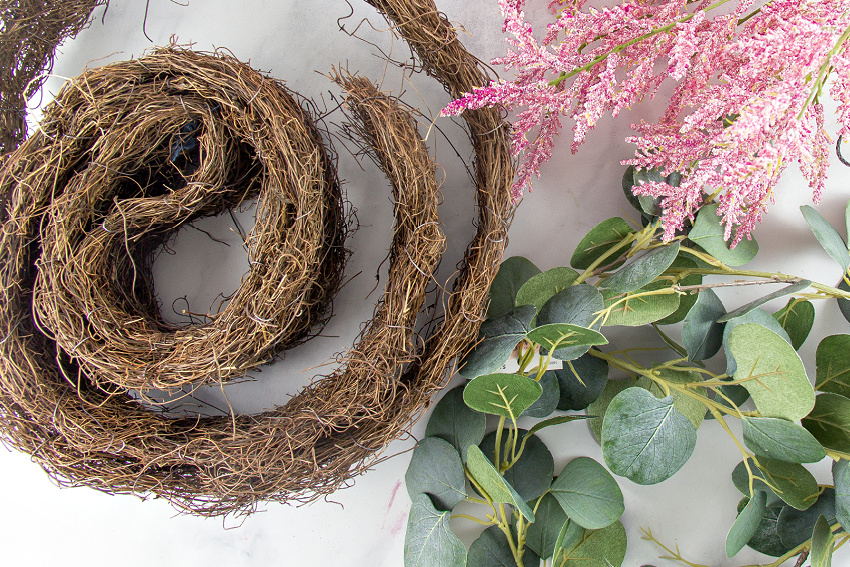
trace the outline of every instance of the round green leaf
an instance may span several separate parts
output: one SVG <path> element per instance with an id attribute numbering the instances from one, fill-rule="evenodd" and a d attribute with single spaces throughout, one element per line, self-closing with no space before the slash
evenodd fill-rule
<path id="1" fill-rule="evenodd" d="M 712 357 L 718 352 L 722 344 L 724 324 L 715 322 L 725 313 L 725 309 L 721 301 L 712 289 L 705 289 L 699 293 L 694 306 L 688 313 L 684 320 L 682 332 L 682 342 L 688 354 L 688 359 L 693 361 L 704 360 Z"/>
<path id="2" fill-rule="evenodd" d="M 464 385 L 460 385 L 447 392 L 435 406 L 425 430 L 425 436 L 441 438 L 453 445 L 462 458 L 465 458 L 466 452 L 469 446 L 478 445 L 484 437 L 486 428 L 486 419 L 485 415 L 468 407 L 463 400 Z"/>
<path id="3" fill-rule="evenodd" d="M 706 404 L 698 399 L 676 390 L 671 390 L 675 409 L 690 420 L 694 428 L 698 430 L 706 415 Z M 665 368 L 658 371 L 659 377 L 676 384 L 685 384 L 703 381 L 700 373 L 693 371 L 679 371 Z M 658 398 L 664 398 L 666 393 L 657 383 L 653 382 L 648 390 Z M 703 393 L 696 389 L 693 393 L 703 398 Z"/>
<path id="4" fill-rule="evenodd" d="M 424 493 L 431 495 L 436 506 L 443 510 L 452 510 L 456 505 L 467 497 L 465 486 L 466 480 L 460 456 L 453 446 L 444 440 L 434 437 L 426 437 L 414 449 L 410 464 L 405 475 L 405 481 L 408 492 L 412 500 L 417 494 Z"/>
<path id="5" fill-rule="evenodd" d="M 608 406 L 615 396 L 627 388 L 634 386 L 634 382 L 630 380 L 609 380 L 605 386 L 601 395 L 587 407 L 586 412 L 588 416 L 596 416 L 588 419 L 588 425 L 595 439 L 601 443 L 602 430 L 604 419 Z"/>
<path id="6" fill-rule="evenodd" d="M 811 541 L 811 546 L 810 563 L 811 567 L 831 567 L 832 563 L 833 547 L 833 543 L 834 537 L 827 520 L 824 516 L 820 516 L 817 521 L 813 530 Z"/>
<path id="7" fill-rule="evenodd" d="M 483 532 L 471 545 L 468 554 L 466 567 L 516 567 L 516 562 L 509 544 L 505 535 L 497 526 L 491 526 Z M 526 549 L 522 559 L 524 567 L 539 567 L 540 559 L 533 551 Z"/>
<path id="8" fill-rule="evenodd" d="M 672 395 L 660 400 L 643 388 L 632 387 L 620 392 L 608 406 L 603 423 L 601 444 L 605 461 L 612 472 L 644 485 L 658 483 L 670 477 L 686 463 L 692 453 L 696 443 L 696 431 L 690 420 L 675 409 Z"/>
<path id="9" fill-rule="evenodd" d="M 818 441 L 824 448 L 844 453 L 850 453 L 850 399 L 835 393 L 822 393 L 817 396 L 814 408 L 801 423 Z"/>
<path id="10" fill-rule="evenodd" d="M 558 380 L 553 372 L 548 371 L 544 373 L 539 382 L 542 389 L 542 394 L 528 409 L 523 412 L 522 416 L 537 418 L 545 418 L 552 414 L 556 409 L 560 398 L 560 392 Z"/>
<path id="11" fill-rule="evenodd" d="M 581 410 L 586 408 L 601 395 L 608 381 L 609 367 L 607 362 L 588 353 L 576 359 L 565 363 L 563 368 L 547 372 L 546 374 L 552 373 L 559 382 L 560 400 L 557 406 L 558 410 Z"/>
<path id="12" fill-rule="evenodd" d="M 552 357 L 561 360 L 577 358 L 585 353 L 590 346 L 607 344 L 607 339 L 600 332 L 587 328 L 570 324 L 547 324 L 530 330 L 526 338 L 540 345 L 547 352 L 553 350 Z"/>
<path id="13" fill-rule="evenodd" d="M 680 297 L 679 306 L 675 312 L 668 316 L 656 322 L 660 325 L 668 325 L 682 321 L 694 306 L 700 294 L 698 293 L 688 293 Z M 671 267 L 680 268 L 698 268 L 697 263 L 689 257 L 679 255 L 674 261 Z M 702 285 L 703 277 L 701 274 L 695 273 L 686 276 L 678 281 L 678 285 L 683 286 Z"/>
<path id="14" fill-rule="evenodd" d="M 827 336 L 819 343 L 816 353 L 816 376 L 815 389 L 820 391 L 836 393 L 846 397 L 850 397 L 850 335 L 845 334 Z"/>
<path id="15" fill-rule="evenodd" d="M 578 457 L 569 462 L 551 486 L 550 491 L 570 518 L 582 527 L 589 529 L 599 529 L 610 525 L 622 515 L 625 509 L 622 493 L 616 481 L 604 467 L 589 457 Z"/>
<path id="16" fill-rule="evenodd" d="M 727 536 L 726 543 L 726 551 L 728 558 L 736 555 L 750 540 L 756 533 L 765 509 L 766 497 L 765 493 L 761 491 L 755 491 L 753 496 L 749 501 L 745 507 L 737 517 Z"/>
<path id="17" fill-rule="evenodd" d="M 542 307 L 556 294 L 569 288 L 579 275 L 576 271 L 566 267 L 557 267 L 538 274 L 528 279 L 517 292 L 516 299 L 516 305 L 532 305 L 536 307 L 539 313 Z"/>
<path id="18" fill-rule="evenodd" d="M 814 389 L 809 381 L 799 355 L 784 339 L 772 331 L 758 324 L 748 323 L 734 327 L 729 336 L 729 348 L 737 364 L 734 379 L 748 390 L 759 412 L 766 417 L 775 417 L 795 421 L 799 420 L 806 416 L 814 407 L 815 399 Z"/>
<path id="19" fill-rule="evenodd" d="M 799 510 L 804 510 L 811 506 L 816 501 L 819 494 L 818 483 L 812 474 L 800 464 L 776 460 L 765 457 L 759 457 L 760 470 L 753 463 L 749 464 L 754 476 L 753 485 L 754 490 L 764 491 L 768 497 L 767 506 L 780 506 L 783 502 Z M 749 495 L 749 477 L 742 461 L 735 469 L 732 475 L 733 484 L 745 495 Z M 765 479 L 780 492 L 774 492 L 763 480 Z"/>
<path id="20" fill-rule="evenodd" d="M 845 273 L 850 268 L 850 256 L 847 245 L 836 230 L 814 208 L 808 205 L 802 205 L 801 210 L 805 219 L 819 242 L 828 255 L 838 263 Z"/>
<path id="21" fill-rule="evenodd" d="M 767 506 L 764 511 L 756 532 L 746 545 L 761 553 L 774 557 L 780 557 L 792 549 L 784 545 L 781 541 L 777 532 L 777 524 L 779 516 L 784 507 L 780 506 L 776 507 Z M 749 499 L 745 497 L 739 504 L 739 513 Z"/>
<path id="22" fill-rule="evenodd" d="M 758 251 L 758 243 L 753 239 L 740 241 L 732 250 L 724 239 L 725 228 L 721 222 L 721 218 L 717 214 L 718 205 L 712 204 L 701 207 L 697 214 L 696 221 L 693 227 L 687 235 L 690 240 L 705 250 L 714 257 L 729 266 L 739 266 L 747 263 L 755 257 Z"/>
<path id="23" fill-rule="evenodd" d="M 795 548 L 811 538 L 813 530 L 819 517 L 825 517 L 829 524 L 834 524 L 836 520 L 835 507 L 835 491 L 830 488 L 825 488 L 815 503 L 805 510 L 798 510 L 790 506 L 784 507 L 779 515 L 777 525 L 777 532 L 783 544 L 791 548 Z"/>
<path id="24" fill-rule="evenodd" d="M 644 287 L 651 283 L 671 265 L 678 254 L 680 246 L 679 240 L 654 248 L 643 255 L 633 260 L 603 281 L 601 287 L 605 288 L 617 293 L 627 293 Z"/>
<path id="25" fill-rule="evenodd" d="M 603 254 L 622 241 L 626 236 L 634 231 L 626 221 L 618 217 L 614 217 L 605 220 L 597 225 L 580 241 L 571 258 L 570 265 L 577 269 L 585 270 Z"/>
<path id="26" fill-rule="evenodd" d="M 850 527 L 850 461 L 844 460 L 840 460 L 833 463 L 832 468 L 832 473 L 834 486 L 835 496 L 834 506 L 836 519 L 845 531 Z"/>
<path id="27" fill-rule="evenodd" d="M 791 298 L 785 306 L 773 315 L 790 337 L 792 346 L 797 350 L 802 346 L 811 331 L 815 317 L 815 310 L 813 304 L 808 300 L 796 298 Z"/>
<path id="28" fill-rule="evenodd" d="M 505 479 L 483 453 L 479 447 L 473 446 L 468 449 L 466 466 L 470 475 L 487 494 L 493 503 L 506 503 L 512 505 L 529 521 L 534 522 L 534 515 L 532 510 Z"/>
<path id="29" fill-rule="evenodd" d="M 783 419 L 758 417 L 743 417 L 743 438 L 746 445 L 757 455 L 795 463 L 807 463 L 818 462 L 827 456 L 825 450 L 809 431 L 797 424 Z"/>
<path id="30" fill-rule="evenodd" d="M 722 340 L 727 361 L 726 375 L 732 376 L 735 372 L 737 367 L 734 357 L 729 349 L 729 344 L 728 340 L 732 330 L 741 324 L 752 323 L 758 324 L 776 333 L 791 345 L 791 340 L 786 332 L 772 315 L 761 309 L 755 309 L 742 316 L 732 319 L 725 323 Z"/>
<path id="31" fill-rule="evenodd" d="M 607 527 L 599 530 L 584 530 L 583 536 L 573 544 L 556 555 L 556 565 L 567 567 L 621 567 L 626 554 L 627 542 L 626 532 L 621 522 L 617 521 Z M 559 562 L 563 558 L 565 562 Z"/>
<path id="32" fill-rule="evenodd" d="M 486 320 L 479 328 L 479 341 L 471 352 L 466 355 L 459 365 L 459 370 L 462 375 L 469 378 L 498 371 L 509 358 L 517 344 L 525 337 L 529 330 L 529 325 L 536 312 L 535 307 L 526 305 L 516 308 L 493 319 Z"/>
<path id="33" fill-rule="evenodd" d="M 490 301 L 487 314 L 489 320 L 511 311 L 517 306 L 516 297 L 519 290 L 526 281 L 542 272 L 532 262 L 523 257 L 515 256 L 507 259 L 502 262 L 490 288 Z"/>
<path id="34" fill-rule="evenodd" d="M 602 289 L 605 309 L 611 308 L 602 324 L 610 326 L 620 325 L 627 326 L 640 326 L 654 322 L 667 317 L 678 309 L 680 298 L 679 294 L 673 293 L 654 295 L 641 295 L 647 292 L 655 291 L 669 287 L 669 283 L 664 281 L 655 281 L 638 290 L 622 294 L 609 289 Z"/>
<path id="35" fill-rule="evenodd" d="M 592 323 L 604 306 L 603 296 L 595 287 L 585 284 L 570 286 L 570 287 L 554 295 L 541 309 L 535 323 L 540 326 L 558 323 L 569 324 L 590 328 Z M 577 358 L 587 352 L 589 346 L 573 346 L 559 349 L 555 355 L 559 360 L 571 360 Z M 595 328 L 599 327 L 598 323 Z"/>
<path id="36" fill-rule="evenodd" d="M 539 383 L 527 377 L 515 374 L 496 373 L 478 376 L 467 384 L 463 393 L 464 402 L 471 408 L 482 413 L 491 414 L 513 419 L 517 418 L 537 400 L 542 395 L 542 388 Z"/>
<path id="37" fill-rule="evenodd" d="M 528 501 L 534 500 L 542 495 L 548 490 L 554 475 L 554 460 L 552 454 L 540 438 L 534 435 L 530 435 L 521 456 L 513 466 L 502 473 L 503 477 L 516 491 L 523 500 Z M 495 454 L 495 446 L 496 432 L 492 432 L 485 437 L 480 446 L 483 453 L 491 463 Z M 509 431 L 506 427 L 503 431 L 500 455 L 503 461 L 510 456 L 510 448 L 507 444 Z M 518 432 L 520 442 L 527 432 L 521 428 Z"/>
<path id="38" fill-rule="evenodd" d="M 844 318 L 850 323 L 850 300 L 843 298 L 837 298 L 837 301 L 839 309 Z M 850 292 L 850 285 L 842 278 L 836 286 L 840 290 L 847 292 Z"/>
<path id="39" fill-rule="evenodd" d="M 526 545 L 530 548 L 542 559 L 549 559 L 554 553 L 555 545 L 562 528 L 569 519 L 558 502 L 553 495 L 548 493 L 543 495 L 535 515 L 535 522 L 530 525 L 526 533 Z M 567 545 L 573 543 L 568 541 Z"/>
<path id="40" fill-rule="evenodd" d="M 464 567 L 466 563 L 466 548 L 449 527 L 449 512 L 436 510 L 427 494 L 418 494 L 413 499 L 413 504 L 409 514 L 404 546 L 404 567 Z"/>

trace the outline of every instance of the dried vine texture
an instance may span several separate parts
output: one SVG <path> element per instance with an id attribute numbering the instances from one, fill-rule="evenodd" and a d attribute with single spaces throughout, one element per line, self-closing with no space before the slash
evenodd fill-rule
<path id="1" fill-rule="evenodd" d="M 447 366 L 474 343 L 506 240 L 512 211 L 509 192 L 514 172 L 509 152 L 508 129 L 496 110 L 482 109 L 464 114 L 474 146 L 478 229 L 459 268 L 441 320 L 429 337 L 419 337 L 414 330 L 445 243 L 438 223 L 435 169 L 410 113 L 363 78 L 339 75 L 353 121 L 392 184 L 396 219 L 387 286 L 374 314 L 336 372 L 316 380 L 284 405 L 257 415 L 180 418 L 150 411 L 127 393 L 127 389 L 170 388 L 237 377 L 284 349 L 284 337 L 299 341 L 319 322 L 339 272 L 326 267 L 344 262 L 344 219 L 331 161 L 321 149 L 321 137 L 286 89 L 225 54 L 205 55 L 169 47 L 139 59 L 88 71 L 65 87 L 47 111 L 41 128 L 7 159 L 0 174 L 0 191 L 9 194 L 0 243 L 0 424 L 6 442 L 28 453 L 62 484 L 92 486 L 104 492 L 162 496 L 187 512 L 205 515 L 252 512 L 260 501 L 305 502 L 332 492 L 369 467 L 386 444 L 403 434 L 445 382 Z M 257 223 L 246 242 L 252 267 L 227 307 L 208 323 L 177 328 L 161 320 L 149 271 L 152 254 L 180 227 L 200 217 L 219 213 L 256 194 L 260 202 Z M 429 0 L 373 2 L 418 55 L 422 66 L 455 95 L 487 82 L 483 67 L 462 47 L 450 25 Z M 301 317 L 283 315 L 294 300 Z"/>
<path id="2" fill-rule="evenodd" d="M 25 117 L 27 100 L 37 92 L 52 67 L 55 50 L 62 41 L 77 34 L 88 25 L 91 14 L 95 7 L 106 4 L 106 0 L 66 0 L 51 2 L 40 0 L 0 0 L 0 20 L 2 24 L 0 31 L 0 155 L 10 152 L 23 141 L 27 133 Z"/>

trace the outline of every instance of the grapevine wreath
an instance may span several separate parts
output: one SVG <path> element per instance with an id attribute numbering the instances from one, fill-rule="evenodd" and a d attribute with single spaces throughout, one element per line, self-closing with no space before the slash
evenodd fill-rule
<path id="1" fill-rule="evenodd" d="M 352 119 L 393 185 L 395 224 L 387 286 L 372 318 L 338 370 L 314 382 L 284 405 L 257 415 L 181 418 L 144 406 L 132 392 L 171 391 L 187 384 L 218 383 L 238 378 L 306 337 L 324 321 L 345 260 L 345 214 L 333 164 L 303 103 L 283 86 L 224 53 L 202 54 L 172 46 L 156 50 L 140 58 L 87 71 L 64 87 L 44 113 L 40 129 L 1 162 L 0 191 L 5 201 L 0 254 L 0 423 L 4 442 L 27 453 L 61 484 L 90 486 L 106 492 L 160 496 L 191 513 L 210 515 L 251 512 L 260 501 L 305 502 L 330 493 L 367 468 L 377 453 L 406 430 L 445 381 L 445 367 L 475 341 L 512 213 L 509 190 L 514 174 L 507 127 L 496 110 L 486 108 L 465 113 L 474 149 L 478 231 L 468 247 L 439 322 L 426 338 L 414 330 L 444 244 L 438 224 L 435 167 L 420 139 L 411 114 L 364 79 L 337 72 Z M 227 211 L 247 198 L 258 198 L 257 222 L 245 240 L 251 267 L 229 305 L 210 322 L 180 327 L 167 323 L 160 314 L 150 272 L 153 255 L 179 228 L 199 218 Z M 455 97 L 487 82 L 486 70 L 465 49 L 431 0 L 369 0 L 407 41 L 425 69 Z"/>

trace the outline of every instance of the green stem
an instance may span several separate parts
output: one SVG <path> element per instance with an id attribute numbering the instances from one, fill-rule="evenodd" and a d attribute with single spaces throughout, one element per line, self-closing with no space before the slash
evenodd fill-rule
<path id="1" fill-rule="evenodd" d="M 494 465 L 497 470 L 501 470 L 500 465 L 500 454 L 502 434 L 506 418 L 504 416 L 500 416 L 498 426 L 496 431 L 496 435 L 494 455 Z"/>
<path id="2" fill-rule="evenodd" d="M 672 267 L 667 269 L 665 273 L 678 274 L 685 276 L 692 274 L 739 276 L 787 280 L 794 279 L 805 279 L 798 276 L 776 272 L 776 273 L 748 270 L 738 270 L 727 267 L 722 269 L 696 268 L 680 268 Z M 812 282 L 811 287 L 817 290 L 817 291 L 830 297 L 847 299 L 850 300 L 850 292 L 843 291 L 834 287 L 816 282 Z"/>
<path id="3" fill-rule="evenodd" d="M 453 514 L 449 517 L 452 519 L 458 518 L 459 519 L 466 519 L 487 527 L 497 524 L 497 522 L 492 521 L 488 521 L 482 520 L 476 517 L 465 514 Z"/>

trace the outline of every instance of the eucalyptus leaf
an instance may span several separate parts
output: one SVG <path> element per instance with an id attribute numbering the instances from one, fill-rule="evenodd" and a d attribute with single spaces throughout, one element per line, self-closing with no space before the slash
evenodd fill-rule
<path id="1" fill-rule="evenodd" d="M 850 398 L 850 335 L 844 334 L 827 336 L 819 343 L 816 353 L 816 373 L 815 390 L 834 393 Z"/>
<path id="2" fill-rule="evenodd" d="M 833 541 L 834 537 L 826 518 L 820 515 L 813 530 L 810 559 L 811 567 L 831 567 L 832 563 L 833 547 Z"/>
<path id="3" fill-rule="evenodd" d="M 694 306 L 701 293 L 688 293 L 680 296 L 679 306 L 675 312 L 668 316 L 655 322 L 659 325 L 668 325 L 682 321 Z M 671 267 L 676 268 L 698 268 L 697 263 L 689 257 L 680 254 L 674 261 Z M 677 282 L 679 286 L 693 286 L 702 284 L 703 278 L 702 274 L 694 273 L 686 276 Z"/>
<path id="4" fill-rule="evenodd" d="M 552 414 L 556 409 L 560 399 L 560 391 L 558 381 L 554 374 L 547 371 L 543 375 L 539 381 L 542 389 L 542 394 L 532 405 L 520 415 L 534 418 L 545 418 Z"/>
<path id="5" fill-rule="evenodd" d="M 814 408 L 802 421 L 802 426 L 806 428 L 818 441 L 824 448 L 844 453 L 850 453 L 850 399 L 835 393 L 822 393 L 817 396 Z"/>
<path id="6" fill-rule="evenodd" d="M 819 491 L 818 483 L 812 474 L 800 464 L 793 463 L 762 457 L 759 460 L 763 477 L 780 490 L 776 493 L 785 503 L 799 510 L 805 510 L 816 502 Z"/>
<path id="7" fill-rule="evenodd" d="M 804 511 L 798 510 L 789 506 L 784 507 L 778 518 L 777 527 L 777 532 L 783 544 L 791 548 L 795 548 L 810 539 L 816 523 L 819 517 L 825 517 L 829 525 L 836 522 L 835 507 L 835 490 L 826 487 L 817 499 L 817 501 Z"/>
<path id="8" fill-rule="evenodd" d="M 613 217 L 601 222 L 583 237 L 574 251 L 569 264 L 575 268 L 581 270 L 587 269 L 600 257 L 622 241 L 625 237 L 634 232 L 630 225 L 620 217 Z M 617 258 L 609 258 L 613 261 Z"/>
<path id="9" fill-rule="evenodd" d="M 850 300 L 843 298 L 837 298 L 838 307 L 843 317 L 850 323 Z M 846 292 L 850 292 L 850 286 L 848 286 L 847 282 L 842 278 L 836 286 L 840 290 Z"/>
<path id="10" fill-rule="evenodd" d="M 722 345 L 723 332 L 725 325 L 716 321 L 725 314 L 725 309 L 721 301 L 713 290 L 709 288 L 699 293 L 696 302 L 684 319 L 682 334 L 682 341 L 688 354 L 688 359 L 692 361 L 704 360 L 712 357 L 718 352 Z"/>
<path id="11" fill-rule="evenodd" d="M 501 473 L 505 480 L 510 484 L 523 500 L 528 501 L 535 500 L 548 490 L 554 475 L 554 460 L 551 453 L 543 442 L 535 435 L 528 435 L 525 430 L 519 429 L 518 436 L 517 448 L 521 439 L 527 435 L 525 447 L 519 459 L 508 469 Z M 494 460 L 496 432 L 492 432 L 486 436 L 479 447 L 490 462 Z M 500 460 L 509 460 L 511 454 L 508 436 L 509 428 L 504 428 L 500 450 Z"/>
<path id="12" fill-rule="evenodd" d="M 466 567 L 516 567 L 516 562 L 506 536 L 497 526 L 490 526 L 471 544 L 468 554 Z M 540 559 L 534 552 L 526 549 L 522 559 L 523 567 L 539 567 Z"/>
<path id="13" fill-rule="evenodd" d="M 427 494 L 418 494 L 413 499 L 413 504 L 409 514 L 404 546 L 404 567 L 464 567 L 466 563 L 466 548 L 449 527 L 449 512 L 436 510 Z"/>
<path id="14" fill-rule="evenodd" d="M 572 287 L 572 284 L 579 275 L 576 271 L 566 267 L 556 267 L 529 278 L 522 286 L 516 294 L 516 305 L 534 305 L 539 313 L 541 308 L 556 294 Z"/>
<path id="15" fill-rule="evenodd" d="M 678 254 L 680 246 L 679 240 L 654 248 L 643 255 L 633 260 L 603 281 L 601 287 L 608 289 L 617 293 L 627 293 L 644 287 L 651 283 L 667 269 L 673 262 Z"/>
<path id="16" fill-rule="evenodd" d="M 850 527 L 850 461 L 844 460 L 840 460 L 833 463 L 832 468 L 832 472 L 835 496 L 834 506 L 836 519 L 846 532 Z"/>
<path id="17" fill-rule="evenodd" d="M 601 442 L 603 422 L 609 403 L 621 392 L 627 388 L 634 386 L 634 382 L 630 380 L 609 380 L 603 390 L 602 394 L 585 409 L 588 416 L 596 416 L 588 419 L 588 425 L 593 435 L 597 442 Z"/>
<path id="18" fill-rule="evenodd" d="M 515 256 L 507 259 L 502 262 L 497 273 L 492 282 L 489 293 L 490 301 L 487 313 L 488 320 L 495 318 L 511 311 L 517 306 L 516 295 L 524 283 L 542 271 L 525 257 Z"/>
<path id="19" fill-rule="evenodd" d="M 773 315 L 790 337 L 792 346 L 797 350 L 802 346 L 812 329 L 815 317 L 815 310 L 813 304 L 808 300 L 797 298 L 791 298 L 785 306 Z"/>
<path id="20" fill-rule="evenodd" d="M 777 532 L 777 526 L 778 518 L 781 512 L 785 507 L 781 506 L 773 507 L 767 506 L 764 511 L 756 532 L 746 545 L 761 553 L 774 557 L 779 557 L 787 553 L 792 549 L 783 544 Z M 748 501 L 748 498 L 743 498 L 742 504 Z M 744 505 L 739 504 L 740 509 Z"/>
<path id="21" fill-rule="evenodd" d="M 604 308 L 604 301 L 602 295 L 595 287 L 585 284 L 571 286 L 556 294 L 543 305 L 536 320 L 536 324 L 540 326 L 558 323 L 572 324 L 582 327 L 590 328 L 597 315 Z M 586 353 L 589 347 L 576 346 L 561 348 L 556 354 L 559 360 L 572 360 Z M 592 326 L 598 329 L 599 323 Z"/>
<path id="22" fill-rule="evenodd" d="M 767 494 L 767 506 L 770 508 L 780 508 L 785 506 L 785 502 L 764 482 L 764 476 L 761 470 L 756 467 L 754 463 L 750 463 L 750 468 L 753 473 L 753 490 L 761 490 Z M 731 476 L 734 485 L 744 496 L 749 497 L 750 493 L 749 483 L 750 479 L 743 460 L 735 468 Z"/>
<path id="23" fill-rule="evenodd" d="M 535 522 L 529 525 L 526 535 L 526 545 L 531 549 L 542 559 L 547 560 L 553 556 L 556 542 L 561 531 L 569 519 L 558 502 L 552 494 L 547 493 L 543 495 L 541 500 L 536 509 Z M 581 534 L 581 530 L 573 530 L 577 537 Z M 568 541 L 567 545 L 573 543 Z"/>
<path id="24" fill-rule="evenodd" d="M 464 401 L 470 408 L 483 413 L 501 416 L 512 419 L 516 419 L 542 395 L 542 388 L 539 383 L 527 377 L 515 374 L 496 373 L 479 376 L 468 383 L 464 390 L 463 397 Z"/>
<path id="25" fill-rule="evenodd" d="M 604 309 L 611 309 L 602 324 L 610 326 L 618 325 L 629 326 L 640 326 L 654 322 L 667 317 L 678 309 L 680 296 L 674 292 L 659 294 L 650 293 L 670 287 L 668 282 L 662 281 L 655 281 L 640 289 L 624 294 L 608 289 L 603 289 Z"/>
<path id="26" fill-rule="evenodd" d="M 798 292 L 808 288 L 813 283 L 809 280 L 802 279 L 787 286 L 748 303 L 724 315 L 717 320 L 718 324 L 742 316 L 749 312 L 774 299 Z"/>
<path id="27" fill-rule="evenodd" d="M 607 339 L 600 333 L 592 329 L 570 324 L 555 323 L 537 327 L 528 332 L 527 338 L 540 345 L 546 351 L 552 351 L 552 357 L 556 359 L 567 360 L 581 356 L 588 350 L 590 346 L 607 344 Z M 578 350 L 574 347 L 586 347 Z"/>
<path id="28" fill-rule="evenodd" d="M 693 394 L 700 397 L 699 398 L 671 389 L 670 395 L 672 395 L 675 409 L 690 420 L 695 430 L 700 428 L 706 413 L 706 404 L 700 400 L 705 397 L 700 390 L 693 390 Z M 703 381 L 700 373 L 693 371 L 681 371 L 665 368 L 658 371 L 659 377 L 674 384 L 687 384 Z M 654 382 L 650 386 L 649 391 L 659 398 L 664 398 L 667 394 L 661 386 Z"/>
<path id="29" fill-rule="evenodd" d="M 811 433 L 801 426 L 793 422 L 782 419 L 762 417 L 743 417 L 743 435 L 744 443 L 757 455 L 795 463 L 807 463 L 818 462 L 827 456 L 824 449 Z"/>
<path id="30" fill-rule="evenodd" d="M 558 381 L 560 390 L 560 400 L 557 406 L 558 410 L 581 410 L 586 408 L 601 395 L 608 381 L 609 367 L 607 361 L 596 357 L 591 354 L 586 354 L 576 359 L 564 363 L 563 368 L 547 371 L 547 374 L 552 373 Z"/>
<path id="31" fill-rule="evenodd" d="M 530 329 L 529 325 L 537 310 L 532 306 L 521 306 L 495 318 L 486 320 L 479 328 L 479 341 L 472 351 L 466 355 L 459 365 L 460 373 L 464 376 L 470 378 L 495 372 L 502 368 L 519 342 L 524 339 Z"/>
<path id="32" fill-rule="evenodd" d="M 688 238 L 718 260 L 729 266 L 739 266 L 747 263 L 755 257 L 758 251 L 758 244 L 754 239 L 742 240 L 731 250 L 724 238 L 725 229 L 717 212 L 717 203 L 701 207 L 697 214 L 695 224 L 688 234 Z"/>
<path id="33" fill-rule="evenodd" d="M 680 185 L 682 176 L 677 172 L 673 172 L 669 175 L 665 177 L 658 168 L 636 168 L 633 166 L 629 166 L 624 174 L 623 183 L 623 189 L 631 205 L 646 215 L 653 217 L 661 215 L 661 197 L 653 197 L 650 195 L 638 195 L 634 194 L 634 188 L 648 182 L 661 182 L 666 183 L 672 187 L 677 187 Z"/>
<path id="34" fill-rule="evenodd" d="M 850 256 L 847 245 L 836 230 L 812 207 L 808 205 L 804 205 L 800 207 L 804 217 L 818 241 L 831 258 L 839 264 L 845 273 L 850 268 Z"/>
<path id="35" fill-rule="evenodd" d="M 672 395 L 660 400 L 645 389 L 633 387 L 625 390 L 617 395 L 608 406 L 603 423 L 601 442 L 604 459 L 611 471 L 642 485 L 655 484 L 667 479 L 680 469 L 690 457 L 696 444 L 696 431 L 690 420 L 675 409 Z"/>
<path id="36" fill-rule="evenodd" d="M 565 559 L 564 563 L 554 563 L 560 566 L 567 567 L 621 567 L 625 558 L 627 543 L 626 532 L 621 522 L 617 521 L 607 527 L 599 530 L 584 530 L 583 536 L 571 546 L 563 550 L 556 556 L 556 560 Z"/>
<path id="37" fill-rule="evenodd" d="M 559 532 L 553 548 L 552 557 L 564 556 L 565 551 L 573 547 L 585 537 L 586 530 L 573 521 L 568 518 L 561 528 Z"/>
<path id="38" fill-rule="evenodd" d="M 756 533 L 765 510 L 766 494 L 761 491 L 755 491 L 753 496 L 749 501 L 745 507 L 737 517 L 726 538 L 726 551 L 728 558 L 736 555 L 750 540 Z"/>
<path id="39" fill-rule="evenodd" d="M 756 309 L 749 312 L 744 315 L 731 320 L 725 323 L 722 340 L 727 361 L 726 375 L 732 376 L 735 372 L 737 368 L 734 358 L 731 353 L 728 340 L 732 330 L 739 325 L 750 323 L 758 324 L 776 333 L 791 345 L 791 340 L 787 333 L 773 316 L 767 312 L 761 309 Z"/>
<path id="40" fill-rule="evenodd" d="M 569 462 L 551 486 L 550 491 L 571 519 L 586 529 L 599 529 L 610 525 L 622 515 L 625 509 L 623 495 L 616 481 L 602 465 L 588 457 L 578 457 Z"/>
<path id="41" fill-rule="evenodd" d="M 750 467 L 753 473 L 753 489 L 764 491 L 768 497 L 767 506 L 778 506 L 783 502 L 799 510 L 804 510 L 814 504 L 819 494 L 818 483 L 812 474 L 800 464 L 781 461 L 764 457 L 759 457 L 760 470 L 751 462 Z M 732 474 L 733 484 L 745 495 L 749 496 L 749 476 L 746 471 L 744 463 L 740 462 Z M 775 492 L 766 482 L 777 488 L 780 492 Z"/>
<path id="42" fill-rule="evenodd" d="M 460 457 L 456 449 L 448 442 L 435 437 L 426 437 L 414 449 L 410 464 L 405 475 L 405 481 L 408 492 L 412 500 L 417 494 L 424 493 L 431 495 L 436 506 L 443 510 L 452 510 L 456 505 L 467 497 L 465 487 L 466 479 Z"/>
<path id="43" fill-rule="evenodd" d="M 486 419 L 485 415 L 468 407 L 463 400 L 464 385 L 460 385 L 447 392 L 436 404 L 426 426 L 425 436 L 440 438 L 452 444 L 460 455 L 464 459 L 469 446 L 478 445 L 484 437 L 486 429 Z"/>
<path id="44" fill-rule="evenodd" d="M 470 475 L 487 494 L 494 503 L 506 503 L 511 505 L 515 508 L 529 521 L 534 522 L 534 515 L 532 510 L 498 471 L 478 447 L 473 446 L 468 449 L 466 466 Z"/>
<path id="45" fill-rule="evenodd" d="M 747 323 L 734 327 L 729 336 L 729 348 L 737 364 L 734 379 L 748 390 L 759 412 L 766 417 L 775 417 L 795 421 L 799 420 L 806 416 L 814 407 L 815 399 L 814 389 L 809 381 L 799 355 L 784 339 L 772 331 L 758 324 Z"/>

